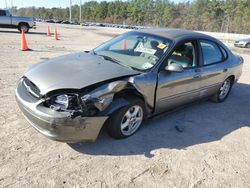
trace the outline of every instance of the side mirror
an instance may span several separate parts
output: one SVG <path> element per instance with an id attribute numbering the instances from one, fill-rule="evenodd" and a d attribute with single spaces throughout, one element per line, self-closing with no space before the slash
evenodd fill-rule
<path id="1" fill-rule="evenodd" d="M 171 72 L 183 72 L 184 70 L 183 66 L 179 64 L 175 63 L 171 63 L 171 64 L 165 67 L 165 70 Z"/>

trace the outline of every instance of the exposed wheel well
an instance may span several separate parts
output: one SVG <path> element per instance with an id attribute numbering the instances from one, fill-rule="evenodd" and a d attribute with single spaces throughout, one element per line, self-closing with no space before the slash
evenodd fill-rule
<path id="1" fill-rule="evenodd" d="M 235 80 L 235 76 L 233 75 L 232 75 L 227 78 L 230 78 L 231 82 L 232 86 Z"/>
<path id="2" fill-rule="evenodd" d="M 114 98 L 120 98 L 120 97 L 124 98 L 128 98 L 135 97 L 140 98 L 144 103 L 145 101 L 145 100 L 142 94 L 139 93 L 136 89 L 130 88 L 131 89 L 127 89 L 120 91 L 114 95 Z"/>
<path id="3" fill-rule="evenodd" d="M 118 100 L 122 98 L 124 99 L 128 101 L 129 101 L 133 98 L 134 100 L 134 98 L 138 98 L 142 100 L 145 105 L 145 107 L 144 105 L 146 115 L 145 117 L 147 116 L 148 112 L 144 97 L 134 88 L 128 88 L 123 90 L 122 90 L 114 94 L 113 102 L 114 101 L 120 101 Z M 108 122 L 109 122 L 110 117 L 109 119 L 107 119 L 104 126 L 102 127 L 106 127 Z M 120 108 L 117 109 L 113 111 L 113 109 L 110 114 L 112 114 L 116 112 L 116 111 L 120 109 Z"/>
<path id="4" fill-rule="evenodd" d="M 130 100 L 132 98 L 138 98 L 143 101 L 146 114 L 146 116 L 151 113 L 152 110 L 147 103 L 143 95 L 140 93 L 134 88 L 127 88 L 129 89 L 125 89 L 119 92 L 114 95 L 114 100 L 118 98 L 123 98 L 127 100 Z"/>

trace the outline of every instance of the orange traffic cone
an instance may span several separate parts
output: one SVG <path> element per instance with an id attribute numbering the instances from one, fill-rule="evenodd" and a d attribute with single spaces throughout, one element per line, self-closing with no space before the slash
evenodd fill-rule
<path id="1" fill-rule="evenodd" d="M 55 32 L 54 36 L 55 40 L 59 40 L 57 29 L 57 27 L 55 27 Z"/>
<path id="2" fill-rule="evenodd" d="M 122 42 L 122 47 L 123 49 L 127 49 L 126 44 L 126 40 L 125 38 Z"/>
<path id="3" fill-rule="evenodd" d="M 22 29 L 21 40 L 21 50 L 24 51 L 29 51 L 30 49 L 28 47 L 25 34 L 23 30 Z"/>
<path id="4" fill-rule="evenodd" d="M 50 27 L 49 25 L 47 31 L 47 36 L 51 36 Z"/>

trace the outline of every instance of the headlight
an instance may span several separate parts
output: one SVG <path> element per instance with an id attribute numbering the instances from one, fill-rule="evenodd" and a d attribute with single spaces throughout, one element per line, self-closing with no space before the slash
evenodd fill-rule
<path id="1" fill-rule="evenodd" d="M 66 109 L 69 107 L 69 101 L 70 99 L 68 95 L 60 95 L 55 98 L 55 103 L 62 106 Z"/>
<path id="2" fill-rule="evenodd" d="M 63 95 L 58 95 L 50 97 L 50 98 L 47 102 L 48 106 L 53 109 L 58 110 L 70 110 L 77 109 L 79 106 L 77 100 L 77 95 L 71 94 L 61 94 Z"/>

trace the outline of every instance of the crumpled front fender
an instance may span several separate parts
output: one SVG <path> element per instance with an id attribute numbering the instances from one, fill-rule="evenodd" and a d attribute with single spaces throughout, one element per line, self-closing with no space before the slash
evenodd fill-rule
<path id="1" fill-rule="evenodd" d="M 97 109 L 101 112 L 104 111 L 106 112 L 106 109 L 112 104 L 113 107 L 114 103 L 113 105 L 114 102 L 119 108 L 120 104 L 118 103 L 121 103 L 123 107 L 125 102 L 125 100 L 121 101 L 122 100 L 113 100 L 115 93 L 117 93 L 125 89 L 130 87 L 130 85 L 128 81 L 115 81 L 110 83 L 102 85 L 89 93 L 88 94 L 81 97 L 82 101 L 86 104 L 91 103 L 93 103 Z"/>
<path id="2" fill-rule="evenodd" d="M 129 105 L 129 101 L 123 98 L 118 98 L 112 102 L 104 111 L 101 111 L 99 115 L 102 116 L 108 116 L 112 114 L 114 112 L 128 105 Z"/>

